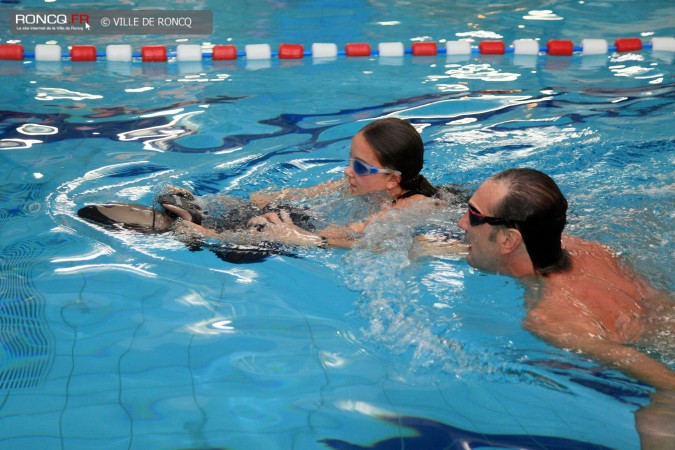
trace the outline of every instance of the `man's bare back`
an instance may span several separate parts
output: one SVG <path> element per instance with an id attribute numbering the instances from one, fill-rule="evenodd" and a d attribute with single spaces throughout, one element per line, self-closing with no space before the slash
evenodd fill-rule
<path id="1" fill-rule="evenodd" d="M 555 345 L 579 351 L 644 380 L 646 376 L 655 386 L 667 389 L 675 389 L 675 373 L 662 364 L 640 353 L 632 346 L 655 338 L 653 330 L 657 321 L 659 330 L 668 325 L 675 334 L 675 321 L 666 319 L 675 317 L 675 302 L 668 298 L 668 294 L 655 289 L 627 267 L 623 266 L 615 255 L 601 244 L 564 235 L 563 244 L 571 259 L 571 267 L 568 271 L 531 279 L 522 279 L 528 289 L 526 296 L 528 311 L 523 324 L 527 329 Z"/>

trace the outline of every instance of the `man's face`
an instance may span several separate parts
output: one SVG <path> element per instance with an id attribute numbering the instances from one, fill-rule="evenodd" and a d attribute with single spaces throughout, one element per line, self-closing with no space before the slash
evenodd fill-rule
<path id="1" fill-rule="evenodd" d="M 493 273 L 501 272 L 503 258 L 500 251 L 500 236 L 499 229 L 486 223 L 474 226 L 470 224 L 468 209 L 457 223 L 465 232 L 465 241 L 470 245 L 466 259 L 468 263 L 473 267 Z M 488 179 L 476 191 L 468 203 L 477 212 L 486 216 L 494 216 L 494 207 L 499 204 L 506 193 L 506 188 L 501 184 Z"/>

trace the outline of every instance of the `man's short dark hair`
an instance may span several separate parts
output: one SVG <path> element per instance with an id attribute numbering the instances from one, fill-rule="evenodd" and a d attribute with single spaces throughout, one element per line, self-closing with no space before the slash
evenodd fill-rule
<path id="1" fill-rule="evenodd" d="M 506 187 L 507 193 L 500 203 L 495 208 L 493 215 L 513 221 L 516 227 L 521 233 L 527 251 L 536 272 L 542 275 L 550 273 L 564 271 L 569 268 L 569 259 L 567 254 L 562 248 L 561 236 L 566 223 L 567 201 L 554 180 L 544 173 L 534 169 L 524 168 L 513 168 L 495 175 L 490 179 L 500 183 Z"/>

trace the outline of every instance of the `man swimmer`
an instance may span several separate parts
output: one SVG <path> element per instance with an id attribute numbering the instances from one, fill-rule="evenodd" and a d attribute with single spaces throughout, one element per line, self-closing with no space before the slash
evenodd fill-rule
<path id="1" fill-rule="evenodd" d="M 669 294 L 657 290 L 635 273 L 621 264 L 612 252 L 601 244 L 564 235 L 563 230 L 566 223 L 567 201 L 556 184 L 547 174 L 531 169 L 510 169 L 493 176 L 483 183 L 469 200 L 468 209 L 457 224 L 465 231 L 465 241 L 469 244 L 467 263 L 479 269 L 516 278 L 524 284 L 527 313 L 522 326 L 554 346 L 578 351 L 657 389 L 651 404 L 636 413 L 636 422 L 643 448 L 675 448 L 675 372 L 661 362 L 634 348 L 635 343 L 648 345 L 658 331 L 672 339 L 675 335 L 675 303 Z"/>

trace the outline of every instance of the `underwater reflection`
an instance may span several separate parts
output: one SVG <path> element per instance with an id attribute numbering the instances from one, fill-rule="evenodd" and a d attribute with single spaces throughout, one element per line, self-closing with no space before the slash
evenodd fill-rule
<path id="1" fill-rule="evenodd" d="M 397 436 L 370 444 L 362 445 L 337 439 L 324 439 L 320 441 L 330 448 L 344 450 L 368 449 L 383 450 L 417 449 L 432 450 L 447 450 L 451 449 L 464 450 L 484 448 L 507 448 L 528 450 L 557 449 L 600 450 L 608 450 L 608 447 L 587 442 L 551 436 L 520 434 L 489 434 L 472 432 L 440 422 L 424 418 L 416 417 L 381 416 L 380 420 L 413 431 L 412 436 Z"/>

